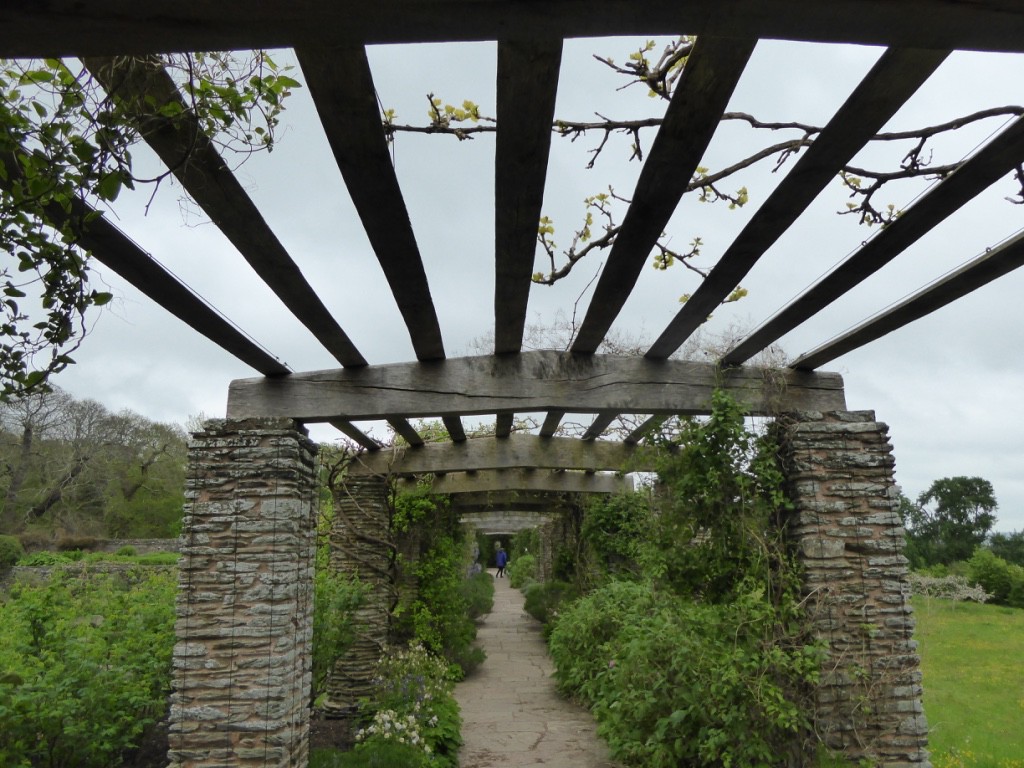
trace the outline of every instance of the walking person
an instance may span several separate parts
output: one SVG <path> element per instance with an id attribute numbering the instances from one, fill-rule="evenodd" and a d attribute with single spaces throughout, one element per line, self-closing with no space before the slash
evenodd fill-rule
<path id="1" fill-rule="evenodd" d="M 505 569 L 508 560 L 506 551 L 502 548 L 499 548 L 496 557 L 497 571 L 496 578 L 503 578 Z"/>

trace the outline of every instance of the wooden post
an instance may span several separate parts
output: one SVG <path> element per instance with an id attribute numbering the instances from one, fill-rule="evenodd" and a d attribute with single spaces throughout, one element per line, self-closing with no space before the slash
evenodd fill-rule
<path id="1" fill-rule="evenodd" d="M 170 721 L 170 765 L 174 768 L 305 766 L 308 754 L 316 494 L 315 475 L 316 447 L 293 421 L 283 419 L 251 420 L 240 422 L 210 421 L 190 444 L 178 599 Z"/>

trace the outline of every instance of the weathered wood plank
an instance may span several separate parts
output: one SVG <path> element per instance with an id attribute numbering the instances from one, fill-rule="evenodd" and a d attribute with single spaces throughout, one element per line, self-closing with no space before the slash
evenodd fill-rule
<path id="1" fill-rule="evenodd" d="M 636 444 L 659 428 L 666 421 L 668 417 L 663 415 L 653 415 L 647 419 L 626 436 L 624 442 L 628 444 Z"/>
<path id="2" fill-rule="evenodd" d="M 497 125 L 495 167 L 495 354 L 518 353 L 521 349 L 537 242 L 537 228 L 543 200 L 562 47 L 561 41 L 501 41 L 498 47 L 497 78 Z"/>
<path id="3" fill-rule="evenodd" d="M 710 398 L 716 386 L 728 390 L 753 413 L 768 414 L 791 410 L 832 410 L 845 408 L 842 378 L 836 374 L 783 371 L 766 378 L 759 369 L 743 368 L 721 371 L 712 364 L 689 361 L 653 361 L 638 357 L 598 356 L 542 351 L 510 356 L 483 356 L 422 363 L 409 363 L 303 373 L 277 379 L 239 379 L 229 387 L 228 417 L 285 416 L 307 421 L 323 421 L 333 418 L 364 420 L 398 417 L 452 417 L 508 411 L 522 412 L 561 411 L 587 414 L 611 409 L 623 413 L 664 414 L 696 414 L 709 412 Z"/>
<path id="4" fill-rule="evenodd" d="M 554 436 L 562 419 L 565 415 L 565 412 L 560 410 L 553 410 L 548 412 L 543 423 L 539 433 L 543 437 L 550 437 Z"/>
<path id="5" fill-rule="evenodd" d="M 187 191 L 282 302 L 343 366 L 361 366 L 367 363 L 305 278 L 198 123 L 168 73 L 154 57 L 141 58 L 85 58 L 84 64 L 110 94 L 130 106 L 143 125 L 142 135 Z M 182 107 L 182 117 L 175 121 L 159 115 L 159 108 L 174 102 Z"/>
<path id="6" fill-rule="evenodd" d="M 791 170 L 757 211 L 647 353 L 648 358 L 663 359 L 674 353 L 736 287 L 757 261 L 786 231 L 868 140 L 879 131 L 948 56 L 948 51 L 889 49 L 883 55 Z"/>
<path id="7" fill-rule="evenodd" d="M 0 5 L 0 56 L 101 55 L 179 50 L 219 50 L 286 47 L 324 40 L 370 43 L 432 42 L 521 38 L 549 39 L 627 35 L 712 34 L 828 42 L 1013 51 L 1024 51 L 1024 11 L 1019 0 L 811 0 L 648 0 L 639 13 L 636 4 L 613 0 L 551 0 L 529 4 L 516 0 L 389 0 L 386 6 L 352 0 L 164 0 L 91 0 L 87 3 L 62 0 L 8 0 Z"/>
<path id="8" fill-rule="evenodd" d="M 579 354 L 595 352 L 628 298 L 658 239 L 664 230 L 713 136 L 734 89 L 755 46 L 756 40 L 728 40 L 703 37 L 697 41 L 678 82 L 661 126 L 650 149 L 619 232 L 613 243 L 582 324 L 571 349 Z"/>
<path id="9" fill-rule="evenodd" d="M 467 438 L 460 416 L 454 414 L 442 416 L 442 421 L 449 434 L 452 441 L 457 442 L 464 442 Z"/>
<path id="10" fill-rule="evenodd" d="M 358 473 L 373 473 L 414 474 L 517 469 L 559 469 L 593 471 L 644 471 L 652 468 L 643 449 L 611 441 L 581 441 L 569 438 L 543 438 L 531 435 L 512 435 L 505 439 L 477 438 L 458 443 L 431 443 L 415 449 L 382 450 L 363 457 Z"/>
<path id="11" fill-rule="evenodd" d="M 54 202 L 47 206 L 47 214 L 51 222 L 58 228 L 68 224 L 76 231 L 78 244 L 144 294 L 182 321 L 230 353 L 266 376 L 276 376 L 289 373 L 288 367 L 251 340 L 207 305 L 102 215 L 94 217 L 97 211 L 78 198 L 73 198 L 70 213 Z M 21 166 L 13 155 L 0 154 L 4 172 L 0 177 L 0 184 L 7 184 L 21 177 Z M 87 219 L 89 223 L 83 227 L 82 222 Z"/>
<path id="12" fill-rule="evenodd" d="M 295 51 L 342 176 L 409 331 L 416 357 L 421 360 L 443 359 L 445 355 L 439 324 L 421 257 L 391 159 L 381 120 L 380 111 L 365 50 L 360 47 L 329 47 L 305 46 Z"/>
<path id="13" fill-rule="evenodd" d="M 888 310 L 794 360 L 789 366 L 796 369 L 812 370 L 852 350 L 860 347 L 929 314 L 1004 275 L 1024 265 L 1024 235 L 1020 235 L 980 256 L 945 276 L 940 280 L 895 305 Z"/>
<path id="14" fill-rule="evenodd" d="M 1012 171 L 1024 161 L 1024 118 L 1019 118 L 960 167 L 844 262 L 755 330 L 722 358 L 723 365 L 739 365 L 812 316 L 877 271 L 938 224 L 993 183 Z"/>
<path id="15" fill-rule="evenodd" d="M 580 438 L 583 440 L 593 440 L 601 436 L 604 432 L 619 414 L 615 411 L 607 411 L 609 412 L 599 413 Z"/>
<path id="16" fill-rule="evenodd" d="M 430 493 L 453 494 L 518 491 L 545 491 L 563 493 L 624 493 L 634 490 L 631 477 L 614 474 L 589 474 L 582 472 L 521 469 L 474 472 L 455 472 L 432 478 L 429 488 Z M 399 477 L 396 486 L 400 491 L 414 491 L 423 489 L 423 477 Z"/>
<path id="17" fill-rule="evenodd" d="M 496 417 L 495 436 L 499 438 L 504 438 L 509 436 L 513 427 L 515 414 L 513 413 L 499 413 Z"/>
<path id="18" fill-rule="evenodd" d="M 423 445 L 424 441 L 416 430 L 408 420 L 400 418 L 392 418 L 387 420 L 392 429 L 411 446 L 416 447 Z"/>
<path id="19" fill-rule="evenodd" d="M 361 446 L 372 452 L 381 450 L 382 446 L 378 441 L 366 434 L 347 420 L 339 419 L 329 419 L 330 425 L 337 429 L 349 438 Z"/>

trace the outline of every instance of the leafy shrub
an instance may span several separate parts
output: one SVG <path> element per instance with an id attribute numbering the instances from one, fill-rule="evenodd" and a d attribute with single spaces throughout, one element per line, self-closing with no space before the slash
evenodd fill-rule
<path id="1" fill-rule="evenodd" d="M 394 745 L 415 747 L 419 752 L 419 762 L 398 762 L 394 765 L 434 765 L 445 768 L 458 768 L 457 751 L 462 742 L 460 733 L 461 723 L 458 706 L 452 693 L 454 682 L 450 669 L 443 660 L 431 654 L 421 645 L 414 645 L 406 649 L 394 651 L 385 655 L 378 664 L 373 697 L 362 706 L 362 714 L 371 722 L 357 733 L 357 752 L 377 753 L 388 750 Z M 408 750 L 401 750 L 406 760 L 411 757 Z"/>
<path id="2" fill-rule="evenodd" d="M 576 599 L 579 595 L 574 585 L 563 581 L 552 580 L 546 582 L 530 584 L 524 591 L 525 598 L 524 607 L 529 614 L 546 625 L 553 622 L 558 616 L 562 605 Z"/>
<path id="3" fill-rule="evenodd" d="M 355 578 L 332 572 L 328 567 L 318 567 L 315 573 L 314 582 L 313 634 L 312 641 L 312 688 L 311 695 L 314 701 L 324 692 L 331 670 L 335 663 L 354 638 L 352 616 L 362 603 L 367 591 L 367 586 Z"/>
<path id="4" fill-rule="evenodd" d="M 137 554 L 135 548 L 130 545 L 126 545 L 119 548 L 115 553 L 116 555 L 129 557 L 133 557 Z"/>
<path id="5" fill-rule="evenodd" d="M 760 590 L 739 591 L 729 604 L 700 604 L 680 596 L 655 592 L 651 585 L 617 583 L 606 588 L 611 593 L 584 599 L 569 607 L 555 626 L 550 642 L 560 685 L 592 705 L 600 734 L 607 740 L 616 760 L 657 768 L 668 768 L 680 765 L 733 766 L 775 765 L 786 751 L 794 733 L 807 726 L 794 692 L 817 678 L 821 657 L 817 647 L 780 646 L 775 608 Z"/>
<path id="6" fill-rule="evenodd" d="M 930 598 L 934 597 L 948 599 L 956 601 L 971 601 L 983 603 L 989 600 L 991 596 L 984 588 L 970 583 L 966 577 L 950 574 L 943 576 L 931 576 L 921 572 L 911 572 L 909 579 L 912 594 Z"/>
<path id="7" fill-rule="evenodd" d="M 96 547 L 98 541 L 95 537 L 87 536 L 63 536 L 57 540 L 55 545 L 57 550 L 67 552 L 75 550 L 81 551 L 86 550 L 90 550 Z"/>
<path id="8" fill-rule="evenodd" d="M 509 556 L 513 561 L 525 555 L 539 552 L 540 548 L 540 534 L 538 528 L 527 528 L 515 533 L 512 538 L 509 547 Z"/>
<path id="9" fill-rule="evenodd" d="M 629 574 L 637 572 L 643 544 L 648 537 L 651 521 L 650 501 L 647 495 L 640 493 L 629 493 L 597 498 L 588 504 L 585 512 L 581 534 L 602 570 L 612 574 Z"/>
<path id="10" fill-rule="evenodd" d="M 992 602 L 999 605 L 1008 605 L 1014 607 L 1024 607 L 1024 568 L 1009 563 L 986 548 L 978 548 L 968 562 L 969 579 L 980 586 L 992 596 Z"/>
<path id="11" fill-rule="evenodd" d="M 26 554 L 20 540 L 16 537 L 7 535 L 0 535 L 0 570 L 11 566 L 18 562 Z"/>
<path id="12" fill-rule="evenodd" d="M 21 566 L 38 567 L 66 565 L 75 561 L 65 553 L 59 553 L 46 551 L 42 551 L 27 555 L 19 560 L 17 564 Z"/>
<path id="13" fill-rule="evenodd" d="M 536 579 L 537 571 L 537 563 L 535 555 L 524 555 L 513 560 L 508 567 L 507 572 L 510 582 L 510 586 L 519 590 Z"/>
<path id="14" fill-rule="evenodd" d="M 430 765 L 428 756 L 417 746 L 406 744 L 391 740 L 376 739 L 371 743 L 355 751 L 345 752 L 334 750 L 315 750 L 310 754 L 309 768 L 420 768 Z"/>
<path id="15" fill-rule="evenodd" d="M 118 756 L 133 744 L 148 725 L 161 719 L 166 711 L 174 633 L 174 598 L 177 578 L 166 572 L 137 573 L 127 580 L 86 573 L 71 577 L 58 571 L 45 586 L 15 585 L 3 605 L 0 626 L 0 765 L 57 768 L 103 768 L 117 763 Z"/>
<path id="16" fill-rule="evenodd" d="M 480 572 L 462 581 L 459 587 L 459 593 L 465 602 L 468 616 L 474 619 L 489 613 L 493 609 L 494 595 L 494 580 L 487 572 Z"/>

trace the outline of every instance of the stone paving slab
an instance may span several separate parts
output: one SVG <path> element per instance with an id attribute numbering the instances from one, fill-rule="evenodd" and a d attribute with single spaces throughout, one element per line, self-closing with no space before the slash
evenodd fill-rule
<path id="1" fill-rule="evenodd" d="M 523 611 L 523 594 L 509 587 L 507 578 L 495 580 L 496 590 L 494 608 L 478 628 L 478 643 L 487 652 L 487 659 L 475 673 L 456 687 L 455 696 L 462 711 L 464 744 L 460 752 L 460 768 L 515 768 L 519 766 L 542 765 L 552 768 L 618 768 L 608 757 L 607 747 L 597 736 L 594 722 L 589 712 L 559 696 L 552 677 L 553 667 L 541 634 L 541 624 Z"/>

